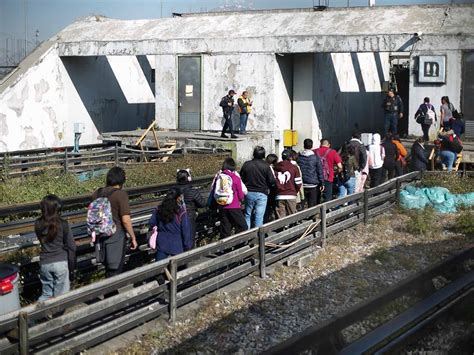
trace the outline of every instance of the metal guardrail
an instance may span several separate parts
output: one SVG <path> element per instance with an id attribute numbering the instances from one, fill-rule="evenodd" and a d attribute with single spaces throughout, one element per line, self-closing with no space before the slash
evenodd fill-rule
<path id="1" fill-rule="evenodd" d="M 409 343 L 415 338 L 417 333 L 456 303 L 471 295 L 474 289 L 474 271 L 461 273 L 454 278 L 452 274 L 459 274 L 464 261 L 474 258 L 474 248 L 472 247 L 445 260 L 439 262 L 428 269 L 420 272 L 391 287 L 384 292 L 370 299 L 359 304 L 319 325 L 315 325 L 266 351 L 266 355 L 307 353 L 315 350 L 324 354 L 352 354 L 371 353 L 382 354 L 388 352 L 392 353 Z M 344 341 L 342 333 L 345 329 L 376 313 L 395 300 L 413 293 L 423 294 L 424 299 L 394 318 L 349 344 Z M 442 276 L 452 280 L 448 285 L 437 291 L 433 285 L 432 280 L 438 276 Z"/>
<path id="2" fill-rule="evenodd" d="M 389 181 L 374 189 L 325 203 L 230 237 L 158 262 L 143 266 L 114 277 L 88 285 L 52 299 L 25 307 L 20 310 L 0 317 L 0 353 L 31 352 L 46 354 L 62 351 L 76 352 L 102 342 L 162 314 L 167 313 L 171 321 L 175 321 L 177 308 L 252 273 L 258 272 L 261 277 L 265 277 L 267 267 L 305 249 L 312 247 L 324 247 L 326 238 L 332 234 L 360 223 L 391 208 L 395 202 L 401 187 L 420 178 L 420 172 L 414 172 Z M 307 233 L 310 227 L 316 220 L 320 221 L 318 229 Z M 110 296 L 110 292 L 118 290 L 118 294 Z"/>

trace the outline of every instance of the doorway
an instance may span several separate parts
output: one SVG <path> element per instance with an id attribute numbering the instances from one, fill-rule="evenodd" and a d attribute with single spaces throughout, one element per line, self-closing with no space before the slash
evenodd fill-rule
<path id="1" fill-rule="evenodd" d="M 393 68 L 396 86 L 396 90 L 402 101 L 404 109 L 403 114 L 403 119 L 400 120 L 398 126 L 398 132 L 401 137 L 408 137 L 409 113 L 409 88 L 410 70 L 407 65 L 393 65 Z"/>
<path id="2" fill-rule="evenodd" d="M 201 56 L 182 56 L 178 58 L 178 130 L 201 130 Z"/>

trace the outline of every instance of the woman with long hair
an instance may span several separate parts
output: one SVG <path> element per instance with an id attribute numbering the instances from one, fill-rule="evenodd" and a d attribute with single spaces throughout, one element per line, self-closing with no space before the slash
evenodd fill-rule
<path id="1" fill-rule="evenodd" d="M 156 240 L 156 261 L 165 259 L 191 249 L 193 244 L 193 238 L 187 212 L 184 203 L 183 197 L 179 188 L 173 187 L 168 193 L 162 202 L 153 213 L 149 223 L 151 229 L 156 228 L 157 235 Z"/>
<path id="2" fill-rule="evenodd" d="M 70 288 L 69 272 L 74 270 L 69 270 L 68 260 L 74 259 L 75 255 L 76 247 L 70 227 L 67 221 L 61 218 L 60 214 L 61 206 L 61 200 L 55 195 L 47 195 L 42 200 L 40 204 L 41 212 L 41 217 L 35 221 L 35 233 L 41 245 L 40 260 L 40 278 L 42 285 L 42 293 L 38 301 L 43 301 L 48 299 L 68 292 Z"/>

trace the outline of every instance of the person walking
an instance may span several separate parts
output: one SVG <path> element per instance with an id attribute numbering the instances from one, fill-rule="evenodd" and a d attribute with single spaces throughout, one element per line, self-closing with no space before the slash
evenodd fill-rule
<path id="1" fill-rule="evenodd" d="M 396 164 L 399 155 L 397 147 L 393 142 L 392 137 L 393 139 L 392 135 L 389 131 L 385 137 L 384 142 L 382 143 L 385 153 L 385 155 L 381 172 L 382 176 L 381 181 L 390 180 L 395 176 Z"/>
<path id="2" fill-rule="evenodd" d="M 415 141 L 411 149 L 411 156 L 410 167 L 412 171 L 426 171 L 429 161 L 427 157 L 428 154 L 424 145 L 425 141 L 424 141 L 423 137 L 418 137 Z"/>
<path id="3" fill-rule="evenodd" d="M 297 162 L 301 170 L 304 192 L 304 198 L 309 208 L 315 206 L 320 203 L 321 197 L 321 192 L 324 191 L 324 182 L 321 159 L 313 150 L 313 141 L 310 139 L 305 139 L 303 143 L 304 147 L 304 150 L 300 152 L 298 157 Z"/>
<path id="4" fill-rule="evenodd" d="M 369 155 L 368 153 L 370 184 L 370 188 L 375 187 L 379 185 L 381 181 L 382 173 L 382 169 L 385 156 L 384 148 L 381 144 L 381 138 L 379 133 L 374 133 L 372 139 L 372 143 L 369 147 Z"/>
<path id="5" fill-rule="evenodd" d="M 195 243 L 196 233 L 196 228 L 197 208 L 203 208 L 207 206 L 207 201 L 198 190 L 193 188 L 192 183 L 192 178 L 190 169 L 182 169 L 177 171 L 177 181 L 178 187 L 180 191 L 183 196 L 183 201 L 186 208 L 187 213 L 189 221 L 193 242 L 192 246 L 194 247 Z"/>
<path id="6" fill-rule="evenodd" d="M 384 134 L 391 132 L 394 134 L 397 134 L 398 120 L 403 118 L 403 109 L 404 111 L 403 103 L 400 97 L 394 93 L 394 89 L 389 89 L 386 97 L 383 102 L 384 116 Z"/>
<path id="7" fill-rule="evenodd" d="M 277 187 L 276 206 L 276 214 L 279 219 L 297 212 L 297 195 L 302 185 L 302 181 L 298 167 L 291 162 L 292 153 L 292 149 L 285 149 L 282 153 L 282 161 L 275 166 L 276 182 Z"/>
<path id="8" fill-rule="evenodd" d="M 160 205 L 156 208 L 151 217 L 149 223 L 151 229 L 156 228 L 157 235 L 154 247 L 156 250 L 156 262 L 186 251 L 192 248 L 194 240 L 192 233 L 192 228 L 190 224 L 186 207 L 184 203 L 184 198 L 179 187 L 172 187 Z"/>
<path id="9" fill-rule="evenodd" d="M 106 269 L 106 277 L 111 277 L 119 274 L 123 271 L 126 247 L 126 232 L 131 240 L 131 250 L 137 249 L 137 243 L 130 216 L 130 211 L 129 198 L 127 192 L 123 190 L 126 179 L 125 171 L 120 167 L 113 167 L 108 172 L 106 178 L 106 186 L 95 191 L 92 196 L 93 201 L 100 197 L 104 197 L 108 199 L 110 203 L 112 213 L 112 217 L 116 230 L 110 237 L 100 237 L 96 242 L 96 249 L 98 249 Z"/>
<path id="10" fill-rule="evenodd" d="M 241 202 L 244 200 L 247 190 L 236 170 L 236 164 L 233 158 L 228 157 L 224 160 L 222 168 L 216 175 L 212 184 L 211 197 L 216 202 L 219 211 L 220 229 L 220 238 L 222 239 L 231 235 L 233 227 L 236 234 L 248 229 L 248 226 L 244 215 L 241 209 Z"/>
<path id="11" fill-rule="evenodd" d="M 275 180 L 275 185 L 271 188 L 268 196 L 266 209 L 264 217 L 264 223 L 274 220 L 276 215 L 276 197 L 277 191 L 276 182 Z M 275 179 L 275 173 L 274 169 L 278 161 L 278 156 L 272 153 L 267 155 L 265 159 L 266 162 L 269 166 Z"/>
<path id="12" fill-rule="evenodd" d="M 329 139 L 323 138 L 320 142 L 320 147 L 312 151 L 320 157 L 322 165 L 324 184 L 323 196 L 324 202 L 332 200 L 333 196 L 334 170 L 336 168 L 339 174 L 342 170 L 342 160 L 338 153 L 334 149 L 330 148 L 331 145 Z"/>
<path id="13" fill-rule="evenodd" d="M 358 173 L 360 168 L 359 163 L 359 150 L 356 151 L 356 146 L 352 144 L 347 144 L 341 155 L 343 163 L 343 169 L 338 175 L 337 181 L 338 185 L 338 199 L 354 193 L 356 188 L 357 180 L 356 174 Z"/>
<path id="14" fill-rule="evenodd" d="M 437 121 L 437 118 L 434 106 L 430 102 L 430 98 L 425 96 L 423 104 L 421 104 L 415 114 L 415 118 L 416 122 L 420 124 L 423 132 L 423 138 L 425 141 L 429 141 L 429 130 L 432 124 Z"/>
<path id="15" fill-rule="evenodd" d="M 253 155 L 253 159 L 244 163 L 241 169 L 240 174 L 242 181 L 247 188 L 248 192 L 245 198 L 245 217 L 248 228 L 260 227 L 264 221 L 264 217 L 267 205 L 269 192 L 275 185 L 275 177 L 268 163 L 264 160 L 266 152 L 264 147 L 258 146 L 254 148 Z"/>
<path id="16" fill-rule="evenodd" d="M 453 112 L 452 112 L 454 108 L 452 104 L 450 102 L 448 97 L 444 95 L 441 99 L 440 117 L 441 117 L 440 121 L 442 126 L 445 131 L 448 131 L 451 127 L 451 123 L 453 120 Z"/>
<path id="17" fill-rule="evenodd" d="M 42 286 L 42 293 L 38 301 L 44 301 L 52 297 L 55 297 L 70 291 L 70 281 L 69 274 L 73 272 L 69 266 L 75 259 L 76 246 L 71 229 L 67 221 L 60 216 L 60 212 L 62 203 L 57 196 L 52 194 L 44 197 L 40 202 L 41 216 L 35 222 L 34 229 L 41 246 L 40 257 L 40 279 Z"/>
<path id="18" fill-rule="evenodd" d="M 242 134 L 247 134 L 246 128 L 249 114 L 251 113 L 253 102 L 249 99 L 249 95 L 248 91 L 244 91 L 240 97 L 238 98 L 237 102 L 240 115 L 240 129 L 239 133 Z"/>
<path id="19" fill-rule="evenodd" d="M 361 135 L 358 130 L 354 130 L 352 134 L 351 139 L 343 145 L 342 154 L 346 156 L 344 157 L 347 158 L 351 155 L 345 154 L 344 150 L 351 149 L 356 160 L 357 164 L 354 171 L 355 183 L 355 190 L 357 190 L 357 186 L 364 186 L 366 177 L 363 176 L 363 172 L 367 165 L 367 151 L 361 139 Z M 352 185 L 350 189 L 352 192 Z"/>
<path id="20" fill-rule="evenodd" d="M 400 139 L 399 135 L 394 135 L 392 138 L 392 142 L 396 145 L 397 149 L 398 155 L 395 167 L 395 176 L 397 177 L 403 175 L 404 171 L 405 168 L 407 164 L 406 159 L 408 153 L 406 149 Z"/>
<path id="21" fill-rule="evenodd" d="M 233 97 L 237 93 L 233 90 L 229 90 L 228 94 L 221 99 L 220 104 L 223 110 L 223 114 L 225 122 L 221 134 L 221 138 L 229 138 L 225 134 L 228 128 L 231 135 L 231 138 L 236 138 L 238 137 L 234 134 L 232 118 L 232 114 L 234 109 L 234 101 Z"/>

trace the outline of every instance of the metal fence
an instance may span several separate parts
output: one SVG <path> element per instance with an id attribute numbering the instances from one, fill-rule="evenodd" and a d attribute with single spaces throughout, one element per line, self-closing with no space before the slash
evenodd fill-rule
<path id="1" fill-rule="evenodd" d="M 391 208 L 394 204 L 402 186 L 421 178 L 420 172 L 415 172 L 390 180 L 376 188 L 325 203 L 272 222 L 159 262 L 154 262 L 111 278 L 88 285 L 52 299 L 25 307 L 19 311 L 0 317 L 0 353 L 31 353 L 48 354 L 61 351 L 76 352 L 100 343 L 166 312 L 171 321 L 175 321 L 178 308 L 202 296 L 255 272 L 264 277 L 269 266 L 308 248 L 319 249 L 323 247 L 328 236 L 360 223 Z"/>

